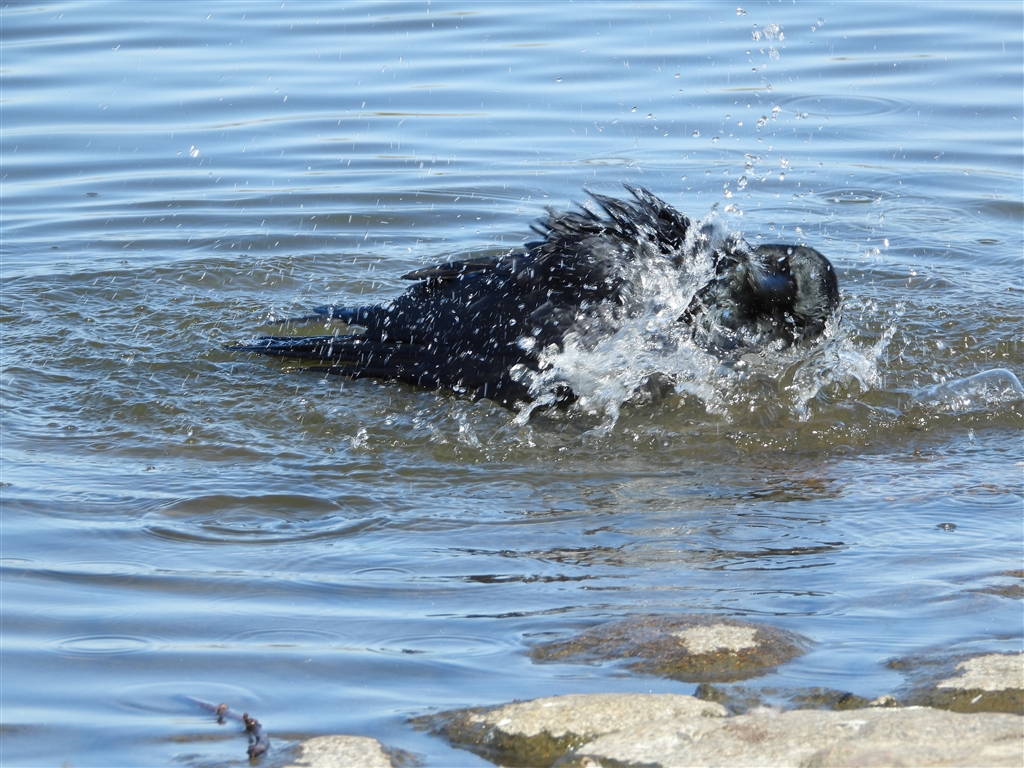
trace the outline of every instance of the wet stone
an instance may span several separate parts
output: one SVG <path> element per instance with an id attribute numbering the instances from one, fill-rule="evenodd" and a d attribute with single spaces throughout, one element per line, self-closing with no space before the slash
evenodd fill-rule
<path id="1" fill-rule="evenodd" d="M 947 670 L 949 665 L 936 665 L 933 670 L 912 661 L 889 664 L 895 668 L 909 667 L 917 682 L 905 699 L 908 704 L 927 706 L 959 712 L 1002 712 L 1024 715 L 1024 653 L 1012 654 L 990 654 L 973 657 L 958 662 L 951 674 L 938 675 L 928 674 Z"/>
<path id="2" fill-rule="evenodd" d="M 489 708 L 475 708 L 441 713 L 413 720 L 413 724 L 441 736 L 456 746 L 467 749 L 503 766 L 541 768 L 553 765 L 566 754 L 603 735 L 623 730 L 632 731 L 651 721 L 723 717 L 728 714 L 723 706 L 684 695 L 668 694 L 581 694 L 538 699 Z"/>
<path id="3" fill-rule="evenodd" d="M 870 700 L 852 693 L 830 689 L 812 689 L 805 692 L 798 693 L 790 698 L 796 709 L 813 709 L 839 711 L 845 711 L 864 708 L 873 705 Z"/>
<path id="4" fill-rule="evenodd" d="M 338 768 L 342 766 L 349 768 L 395 768 L 395 764 L 388 753 L 379 742 L 372 738 L 342 735 L 320 736 L 300 743 L 298 757 L 284 768 Z"/>
<path id="5" fill-rule="evenodd" d="M 608 734 L 582 746 L 558 768 L 590 765 L 656 768 L 672 766 L 801 766 L 812 768 L 834 766 L 1020 766 L 1024 752 L 1024 729 L 1020 717 L 1004 714 L 963 714 L 923 708 L 906 709 L 880 707 L 843 712 L 804 710 L 783 712 L 767 709 L 729 718 L 692 718 L 669 721 L 653 721 L 636 728 Z"/>
<path id="6" fill-rule="evenodd" d="M 715 616 L 685 615 L 674 617 L 645 617 L 613 622 L 590 629 L 571 639 L 538 645 L 531 652 L 531 658 L 543 662 L 569 662 L 590 663 L 613 660 L 631 660 L 627 666 L 634 671 L 690 682 L 729 682 L 758 676 L 802 654 L 809 642 L 801 636 L 774 627 Z"/>

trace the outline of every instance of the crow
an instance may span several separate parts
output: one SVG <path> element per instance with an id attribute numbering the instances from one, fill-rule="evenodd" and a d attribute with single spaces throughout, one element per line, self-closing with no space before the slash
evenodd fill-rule
<path id="1" fill-rule="evenodd" d="M 530 373 L 540 370 L 542 352 L 563 349 L 567 336 L 574 333 L 593 345 L 614 332 L 644 299 L 643 271 L 655 265 L 692 291 L 692 298 L 678 317 L 695 345 L 721 358 L 767 347 L 778 349 L 808 345 L 820 338 L 840 299 L 835 269 L 821 253 L 805 245 L 766 244 L 753 247 L 737 236 L 718 237 L 711 226 L 700 226 L 645 189 L 627 186 L 630 197 L 623 199 L 591 194 L 596 205 L 562 213 L 552 209 L 531 229 L 541 237 L 521 249 L 497 255 L 463 259 L 419 269 L 403 276 L 415 284 L 393 299 L 365 306 L 322 305 L 301 320 L 336 320 L 349 326 L 348 333 L 316 336 L 264 336 L 229 349 L 322 362 L 316 369 L 346 377 L 403 381 L 420 387 L 448 389 L 475 399 L 487 398 L 510 407 L 531 400 Z M 571 400 L 575 394 L 566 388 L 558 399 Z"/>

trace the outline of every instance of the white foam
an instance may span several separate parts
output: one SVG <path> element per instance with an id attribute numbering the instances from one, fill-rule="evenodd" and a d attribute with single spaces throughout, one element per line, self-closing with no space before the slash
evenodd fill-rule
<path id="1" fill-rule="evenodd" d="M 667 391 L 696 397 L 709 411 L 729 419 L 731 413 L 756 407 L 755 394 L 748 385 L 753 378 L 770 379 L 780 383 L 779 394 L 793 414 L 802 420 L 810 417 L 810 403 L 824 386 L 857 380 L 863 390 L 880 386 L 878 361 L 884 354 L 895 328 L 888 328 L 873 345 L 857 341 L 839 318 L 829 322 L 822 341 L 805 349 L 762 348 L 724 361 L 694 344 L 688 324 L 678 322 L 698 290 L 714 276 L 713 252 L 733 236 L 712 214 L 691 229 L 683 250 L 685 269 L 678 269 L 669 258 L 655 253 L 640 261 L 628 282 L 636 287 L 617 307 L 604 307 L 581 318 L 578 331 L 566 335 L 562 351 L 553 346 L 540 354 L 540 371 L 523 373 L 535 400 L 520 411 L 515 422 L 524 426 L 534 411 L 557 401 L 557 393 L 567 387 L 577 396 L 569 411 L 599 418 L 598 433 L 612 430 L 624 404 L 645 402 Z"/>

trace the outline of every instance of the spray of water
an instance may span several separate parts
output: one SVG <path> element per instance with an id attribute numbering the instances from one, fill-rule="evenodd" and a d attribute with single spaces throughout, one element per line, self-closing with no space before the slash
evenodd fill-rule
<path id="1" fill-rule="evenodd" d="M 553 404 L 568 387 L 577 396 L 569 411 L 599 418 L 598 433 L 612 430 L 624 405 L 646 402 L 669 393 L 690 395 L 700 401 L 708 411 L 729 420 L 733 414 L 753 408 L 765 382 L 773 382 L 780 398 L 797 419 L 808 419 L 812 401 L 823 387 L 856 380 L 863 390 L 879 385 L 878 361 L 884 354 L 894 329 L 890 328 L 873 344 L 858 343 L 839 317 L 830 322 L 823 339 L 811 348 L 787 349 L 772 346 L 745 350 L 725 359 L 694 344 L 691 327 L 679 321 L 698 290 L 714 276 L 714 251 L 736 237 L 712 213 L 689 232 L 680 264 L 679 254 L 657 255 L 636 262 L 627 282 L 635 287 L 619 306 L 592 308 L 580 316 L 574 331 L 566 336 L 562 349 L 552 346 L 541 354 L 539 372 L 521 372 L 535 399 L 518 413 L 516 423 L 525 425 L 535 410 Z"/>
<path id="2" fill-rule="evenodd" d="M 1024 386 L 1011 371 L 1004 369 L 992 369 L 963 378 L 950 380 L 939 384 L 923 388 L 914 393 L 914 398 L 917 404 L 932 412 L 961 413 L 1024 400 Z"/>

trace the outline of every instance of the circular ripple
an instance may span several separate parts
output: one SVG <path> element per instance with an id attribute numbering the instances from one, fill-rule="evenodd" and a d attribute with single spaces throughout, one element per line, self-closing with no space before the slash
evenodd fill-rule
<path id="1" fill-rule="evenodd" d="M 376 518 L 349 520 L 341 518 L 333 518 L 306 520 L 283 520 L 274 517 L 253 515 L 226 514 L 216 517 L 210 517 L 181 521 L 171 525 L 162 522 L 146 526 L 146 534 L 159 539 L 205 544 L 240 543 L 253 543 L 261 546 L 354 536 L 380 525 L 380 520 Z"/>
<path id="2" fill-rule="evenodd" d="M 129 635 L 103 635 L 85 635 L 58 639 L 53 641 L 49 644 L 59 653 L 67 655 L 89 657 L 94 656 L 135 654 L 155 650 L 158 645 L 153 639 L 141 636 Z"/>
<path id="3" fill-rule="evenodd" d="M 937 227 L 956 225 L 962 226 L 964 222 L 975 220 L 975 216 L 971 211 L 951 205 L 939 200 L 903 200 L 901 205 L 886 206 L 884 213 L 887 227 L 897 230 L 905 227 L 908 231 L 919 232 L 924 231 L 932 234 L 933 238 Z"/>
<path id="4" fill-rule="evenodd" d="M 416 635 L 387 639 L 371 650 L 387 654 L 446 656 L 456 656 L 460 658 L 485 656 L 504 652 L 510 644 L 498 638 L 467 635 L 443 634 L 445 635 Z"/>
<path id="5" fill-rule="evenodd" d="M 779 105 L 808 116 L 834 117 L 841 116 L 874 116 L 894 113 L 907 106 L 901 102 L 891 99 L 857 96 L 803 96 L 781 101 Z"/>
<path id="6" fill-rule="evenodd" d="M 344 642 L 345 638 L 336 633 L 327 631 L 301 628 L 292 629 L 288 628 L 268 628 L 243 631 L 229 636 L 229 641 L 251 645 L 257 645 L 272 648 L 288 648 L 336 646 Z"/>
<path id="7" fill-rule="evenodd" d="M 382 579 L 389 579 L 393 577 L 405 578 L 411 575 L 412 571 L 407 569 L 389 566 L 374 567 L 362 568 L 351 572 L 350 576 L 357 578 L 371 580 Z"/>
<path id="8" fill-rule="evenodd" d="M 196 700 L 216 703 L 229 702 L 238 707 L 248 707 L 261 699 L 250 689 L 242 686 L 185 677 L 172 681 L 139 684 L 132 683 L 117 687 L 112 692 L 114 701 L 122 710 L 173 715 L 183 713 L 194 713 L 201 716 L 208 716 L 206 712 L 198 707 Z"/>

